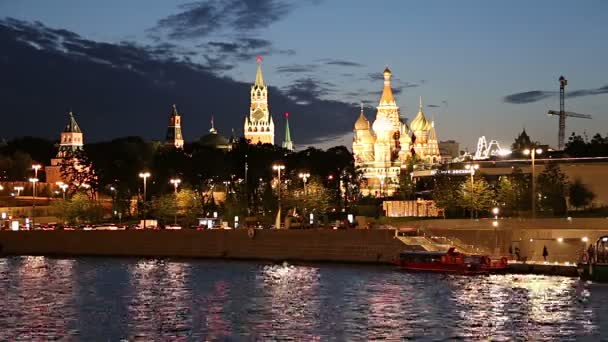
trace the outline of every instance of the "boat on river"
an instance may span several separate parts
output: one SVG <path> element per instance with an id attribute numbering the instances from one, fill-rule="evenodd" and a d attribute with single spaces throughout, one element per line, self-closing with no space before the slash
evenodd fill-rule
<path id="1" fill-rule="evenodd" d="M 582 256 L 581 260 L 578 262 L 577 266 L 580 277 L 585 280 L 590 280 L 595 282 L 608 283 L 608 236 L 601 236 L 595 243 L 590 245 L 586 252 Z"/>
<path id="2" fill-rule="evenodd" d="M 492 260 L 489 256 L 483 255 L 466 254 L 456 251 L 455 246 L 446 251 L 405 251 L 400 253 L 398 259 L 393 262 L 403 270 L 411 271 L 434 272 L 460 274 L 470 275 L 496 273 L 506 270 L 508 266 L 506 258 L 502 258 L 499 260 Z"/>

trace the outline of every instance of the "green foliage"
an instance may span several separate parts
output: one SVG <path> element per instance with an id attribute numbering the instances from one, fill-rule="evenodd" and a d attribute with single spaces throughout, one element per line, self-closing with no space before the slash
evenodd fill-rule
<path id="1" fill-rule="evenodd" d="M 181 189 L 177 194 L 171 193 L 153 197 L 150 206 L 152 215 L 164 224 L 172 224 L 177 216 L 178 223 L 185 227 L 188 227 L 195 224 L 197 218 L 202 215 L 201 208 L 201 203 L 199 195 L 195 192 L 189 189 Z"/>
<path id="2" fill-rule="evenodd" d="M 57 217 L 64 222 L 70 224 L 92 223 L 101 221 L 107 212 L 97 201 L 91 200 L 86 194 L 78 192 L 68 200 L 54 200 L 51 204 L 51 212 Z"/>
<path id="3" fill-rule="evenodd" d="M 538 187 L 537 191 L 539 195 L 541 207 L 544 210 L 551 210 L 554 215 L 560 216 L 565 214 L 567 210 L 566 201 L 565 197 L 568 185 L 568 178 L 561 170 L 558 164 L 554 163 L 549 163 L 544 170 L 538 177 Z"/>
<path id="4" fill-rule="evenodd" d="M 460 187 L 459 192 L 461 200 L 460 202 L 460 206 L 468 210 L 477 216 L 479 211 L 488 210 L 494 203 L 494 194 L 483 177 L 478 177 L 472 182 L 463 182 Z"/>
<path id="5" fill-rule="evenodd" d="M 444 212 L 451 214 L 455 213 L 460 206 L 461 200 L 461 194 L 459 190 L 463 182 L 462 179 L 455 177 L 451 177 L 447 175 L 440 174 L 435 177 L 435 183 L 433 191 L 433 198 L 438 208 L 444 209 Z"/>
<path id="6" fill-rule="evenodd" d="M 331 203 L 333 203 L 331 190 L 324 186 L 319 178 L 311 178 L 306 185 L 306 191 L 305 193 L 303 187 L 299 187 L 286 192 L 283 199 L 284 209 L 291 209 L 296 208 L 296 211 L 300 213 L 325 213 L 330 207 Z"/>
<path id="7" fill-rule="evenodd" d="M 501 207 L 505 216 L 517 209 L 517 192 L 516 187 L 509 177 L 505 176 L 501 176 L 499 180 L 498 185 L 496 191 L 496 199 L 497 205 Z"/>
<path id="8" fill-rule="evenodd" d="M 95 198 L 96 192 L 98 185 L 98 178 L 96 174 L 94 166 L 84 151 L 80 150 L 67 154 L 60 165 L 61 178 L 65 180 L 68 185 L 67 194 L 70 195 L 80 191 L 87 193 L 90 199 Z"/>
<path id="9" fill-rule="evenodd" d="M 532 194 L 531 183 L 531 175 L 527 174 L 523 174 L 520 168 L 517 167 L 513 169 L 511 177 L 515 194 L 515 210 L 521 210 L 525 211 L 530 210 L 532 205 L 531 198 Z"/>
<path id="10" fill-rule="evenodd" d="M 608 156 L 608 135 L 604 137 L 599 133 L 594 135 L 590 141 L 586 136 L 577 135 L 573 132 L 565 146 L 565 152 L 572 157 L 594 157 L 601 156 L 603 157 Z"/>
<path id="11" fill-rule="evenodd" d="M 568 191 L 569 195 L 569 199 L 570 205 L 576 208 L 580 208 L 589 206 L 595 197 L 595 194 L 584 184 L 580 178 L 576 178 L 574 182 L 570 185 Z"/>

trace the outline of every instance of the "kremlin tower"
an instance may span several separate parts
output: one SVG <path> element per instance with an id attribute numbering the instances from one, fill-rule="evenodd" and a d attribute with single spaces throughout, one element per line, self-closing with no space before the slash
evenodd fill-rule
<path id="1" fill-rule="evenodd" d="M 175 104 L 173 104 L 171 112 L 169 118 L 169 123 L 166 136 L 165 145 L 167 146 L 171 146 L 177 149 L 182 149 L 184 144 L 181 126 L 181 116 L 178 112 Z"/>
<path id="2" fill-rule="evenodd" d="M 251 103 L 249 115 L 245 118 L 244 129 L 244 136 L 250 143 L 255 144 L 259 143 L 266 144 L 264 143 L 274 144 L 274 122 L 269 112 L 268 103 L 268 90 L 263 79 L 261 64 L 263 58 L 259 57 L 257 59 L 258 64 L 255 82 L 251 88 Z"/>
<path id="3" fill-rule="evenodd" d="M 51 166 L 46 166 L 46 182 L 52 184 L 62 181 L 61 176 L 61 165 L 65 158 L 70 156 L 70 154 L 82 151 L 84 142 L 83 133 L 76 121 L 72 112 L 70 110 L 69 115 L 68 122 L 61 134 L 58 152 L 55 158 L 51 159 Z"/>
<path id="4" fill-rule="evenodd" d="M 429 123 L 424 115 L 421 101 L 419 113 L 409 126 L 400 119 L 400 112 L 395 100 L 391 86 L 392 73 L 388 67 L 383 71 L 384 84 L 375 119 L 372 125 L 364 115 L 363 106 L 354 127 L 353 152 L 355 160 L 355 166 L 362 172 L 365 182 L 361 187 L 362 195 L 371 195 L 380 197 L 393 195 L 399 187 L 399 177 L 402 170 L 415 154 L 422 162 L 430 164 L 439 162 L 440 158 L 436 134 L 433 122 Z"/>
<path id="5" fill-rule="evenodd" d="M 284 140 L 282 146 L 284 148 L 290 151 L 294 151 L 294 147 L 293 143 L 291 139 L 291 136 L 289 124 L 289 113 L 285 113 L 285 123 L 286 121 L 285 127 L 285 131 Z"/>

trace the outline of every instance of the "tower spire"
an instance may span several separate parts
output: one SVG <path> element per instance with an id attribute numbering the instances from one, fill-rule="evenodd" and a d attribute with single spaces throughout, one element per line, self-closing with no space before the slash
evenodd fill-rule
<path id="1" fill-rule="evenodd" d="M 293 143 L 291 139 L 290 129 L 289 124 L 289 113 L 286 112 L 285 115 L 286 124 L 285 125 L 285 133 L 284 140 L 282 146 L 284 148 L 290 151 L 294 151 Z"/>
<path id="2" fill-rule="evenodd" d="M 210 133 L 215 134 L 217 133 L 217 131 L 214 126 L 214 117 L 212 114 L 211 119 L 211 127 L 209 131 Z"/>
<path id="3" fill-rule="evenodd" d="M 184 142 L 181 126 L 181 116 L 177 109 L 176 104 L 172 104 L 171 111 L 169 117 L 169 124 L 167 130 L 166 138 L 165 143 L 168 146 L 172 146 L 178 149 L 183 148 Z"/>
<path id="4" fill-rule="evenodd" d="M 422 102 L 422 98 L 423 97 L 419 96 L 419 111 L 421 112 L 423 111 Z"/>
<path id="5" fill-rule="evenodd" d="M 258 56 L 256 59 L 257 63 L 258 63 L 255 81 L 254 85 L 260 87 L 264 87 L 265 85 L 263 78 L 262 67 L 261 69 L 262 61 L 263 60 L 261 56 Z"/>

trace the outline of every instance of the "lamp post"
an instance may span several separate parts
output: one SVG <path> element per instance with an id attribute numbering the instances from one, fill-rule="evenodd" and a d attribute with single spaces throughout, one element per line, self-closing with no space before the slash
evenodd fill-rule
<path id="1" fill-rule="evenodd" d="M 498 253 L 498 233 L 497 235 L 498 219 L 499 209 L 498 207 L 494 207 L 492 210 L 492 212 L 494 215 L 494 220 L 493 224 L 495 235 L 495 253 L 499 254 Z"/>
<path id="2" fill-rule="evenodd" d="M 177 178 L 173 178 L 175 179 L 170 179 L 170 183 L 174 186 L 174 191 L 175 203 L 176 207 L 174 215 L 174 225 L 177 225 L 177 193 L 178 187 L 181 182 L 181 180 Z"/>
<path id="3" fill-rule="evenodd" d="M 146 200 L 147 179 L 151 174 L 148 172 L 141 172 L 140 174 L 139 172 L 139 177 L 143 179 L 143 204 L 144 208 L 143 212 L 144 216 L 143 221 L 143 227 L 145 230 L 146 226 L 146 216 L 147 212 L 145 208 Z"/>
<path id="4" fill-rule="evenodd" d="M 32 229 L 34 229 L 35 225 L 35 208 L 36 188 L 36 183 L 39 181 L 38 178 L 30 178 L 29 181 L 32 182 L 32 192 L 33 196 L 32 197 Z"/>
<path id="5" fill-rule="evenodd" d="M 383 197 L 384 195 L 384 189 L 385 179 L 386 175 L 382 174 L 378 175 L 378 176 L 380 183 L 380 197 Z"/>
<path id="6" fill-rule="evenodd" d="M 532 218 L 536 218 L 536 190 L 535 167 L 535 158 L 536 154 L 540 154 L 544 151 L 542 149 L 534 147 L 530 149 L 526 149 L 522 152 L 526 155 L 530 155 L 531 157 L 531 162 L 532 182 Z"/>
<path id="7" fill-rule="evenodd" d="M 308 173 L 299 173 L 299 178 L 301 178 L 303 182 L 303 187 L 304 195 L 306 195 L 306 187 L 307 181 L 310 176 L 310 174 Z"/>
<path id="8" fill-rule="evenodd" d="M 470 170 L 470 183 L 471 188 L 470 192 L 471 202 L 471 219 L 474 219 L 473 206 L 474 208 L 474 175 L 477 169 L 479 169 L 479 165 L 477 164 L 467 164 L 466 166 L 465 164 L 465 169 Z"/>
<path id="9" fill-rule="evenodd" d="M 43 167 L 39 164 L 34 164 L 33 166 L 32 164 L 32 169 L 33 169 L 35 173 L 35 177 L 33 178 L 38 178 L 37 173 L 38 175 L 38 170 L 42 168 Z"/>
<path id="10" fill-rule="evenodd" d="M 20 195 L 20 192 L 24 190 L 24 187 L 22 186 L 15 186 L 14 189 L 15 190 L 17 191 L 17 197 L 21 196 Z"/>
<path id="11" fill-rule="evenodd" d="M 276 164 L 274 165 L 273 166 L 273 170 L 277 171 L 278 177 L 278 210 L 275 225 L 276 229 L 280 229 L 281 217 L 281 171 L 285 169 L 285 165 Z"/>

